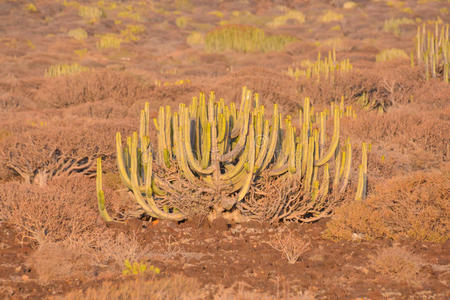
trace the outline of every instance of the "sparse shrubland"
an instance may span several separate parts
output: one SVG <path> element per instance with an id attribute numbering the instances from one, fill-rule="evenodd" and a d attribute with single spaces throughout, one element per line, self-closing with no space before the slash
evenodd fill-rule
<path id="1" fill-rule="evenodd" d="M 450 110 L 448 76 L 448 9 L 439 0 L 327 1 L 197 1 L 190 0 L 168 1 L 41 0 L 37 1 L 0 1 L 0 299 L 309 299 L 447 299 L 449 276 Z"/>

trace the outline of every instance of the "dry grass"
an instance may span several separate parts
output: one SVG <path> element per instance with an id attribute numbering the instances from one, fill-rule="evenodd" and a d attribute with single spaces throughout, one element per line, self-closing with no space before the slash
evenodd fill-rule
<path id="1" fill-rule="evenodd" d="M 423 280 L 424 275 L 420 272 L 423 265 L 424 264 L 421 258 L 405 249 L 397 246 L 382 249 L 375 254 L 369 257 L 369 267 L 375 271 L 381 278 L 386 279 L 386 278 L 402 284 L 406 284 L 415 286 L 419 286 Z"/>
<path id="2" fill-rule="evenodd" d="M 160 279 L 146 279 L 139 277 L 128 281 L 114 282 L 109 281 L 103 282 L 100 287 L 93 288 L 89 288 L 85 291 L 81 290 L 74 291 L 67 294 L 63 297 L 57 297 L 53 299 L 77 300 L 75 299 L 92 300 L 127 299 L 177 300 L 187 300 L 206 299 L 206 294 L 201 288 L 200 284 L 197 280 L 181 275 L 175 275 L 171 277 Z"/>
<path id="3" fill-rule="evenodd" d="M 436 242 L 444 242 L 450 238 L 450 205 L 448 200 L 450 196 L 450 173 L 448 167 L 441 171 L 423 172 L 416 172 L 406 176 L 395 177 L 377 185 L 371 196 L 364 202 L 351 202 L 337 209 L 331 221 L 327 223 L 327 228 L 324 235 L 334 239 L 345 239 L 350 240 L 356 234 L 367 240 L 379 238 L 388 238 L 396 240 L 408 238 L 414 240 Z"/>

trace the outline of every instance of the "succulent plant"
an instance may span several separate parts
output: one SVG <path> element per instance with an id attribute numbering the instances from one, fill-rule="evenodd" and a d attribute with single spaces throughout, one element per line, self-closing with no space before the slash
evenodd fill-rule
<path id="1" fill-rule="evenodd" d="M 427 81 L 431 77 L 436 79 L 441 72 L 442 74 L 443 80 L 448 83 L 449 81 L 449 60 L 450 52 L 449 29 L 449 24 L 442 25 L 440 29 L 436 21 L 434 32 L 430 31 L 427 31 L 426 25 L 418 26 L 416 37 L 416 52 L 418 63 L 423 63 L 425 68 L 425 76 Z"/>
<path id="2" fill-rule="evenodd" d="M 170 106 L 160 107 L 158 117 L 153 120 L 157 131 L 157 146 L 155 154 L 150 143 L 150 107 L 148 102 L 141 112 L 139 132 L 135 132 L 127 138 L 124 147 L 120 133 L 116 134 L 117 159 L 118 169 L 123 182 L 132 193 L 135 200 L 147 215 L 156 218 L 175 220 L 183 220 L 190 215 L 178 207 L 169 207 L 162 205 L 164 199 L 182 195 L 183 191 L 176 187 L 176 180 L 170 180 L 159 171 L 175 169 L 181 173 L 179 180 L 187 182 L 194 188 L 211 195 L 214 200 L 214 210 L 220 212 L 239 210 L 238 204 L 244 202 L 252 185 L 266 175 L 273 177 L 291 177 L 301 182 L 302 192 L 308 195 L 308 201 L 321 202 L 331 194 L 343 194 L 347 189 L 350 176 L 352 157 L 352 148 L 348 139 L 341 144 L 340 131 L 340 120 L 344 116 L 343 103 L 331 106 L 331 113 L 327 110 L 314 113 L 309 98 L 305 98 L 303 108 L 300 112 L 297 127 L 290 116 L 283 118 L 276 103 L 271 118 L 267 118 L 264 105 L 260 104 L 259 95 L 244 87 L 239 108 L 233 103 L 226 105 L 223 99 L 217 101 L 214 92 L 210 93 L 208 99 L 202 92 L 199 97 L 194 97 L 191 105 L 180 104 L 178 110 L 173 112 Z M 367 177 L 367 146 L 363 144 L 356 199 L 360 200 L 365 198 Z M 97 190 L 100 214 L 107 221 L 113 220 L 106 212 L 101 184 L 101 162 L 99 159 L 97 174 Z M 333 133 L 329 144 L 326 139 L 326 122 L 329 118 L 333 120 Z M 334 177 L 330 176 L 331 165 L 334 169 Z"/>

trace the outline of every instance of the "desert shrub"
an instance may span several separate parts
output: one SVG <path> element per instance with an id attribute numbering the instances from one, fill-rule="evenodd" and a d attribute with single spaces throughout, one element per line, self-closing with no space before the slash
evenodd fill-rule
<path id="1" fill-rule="evenodd" d="M 297 23 L 302 25 L 305 21 L 305 15 L 301 12 L 299 11 L 286 9 L 286 12 L 282 15 L 275 17 L 271 22 L 267 24 L 270 27 L 274 27 L 274 28 L 282 26 L 286 24 L 289 20 L 293 20 Z"/>
<path id="2" fill-rule="evenodd" d="M 175 22 L 177 27 L 181 29 L 183 29 L 188 25 L 189 19 L 187 17 L 183 16 L 176 18 Z"/>
<path id="3" fill-rule="evenodd" d="M 403 50 L 402 49 L 390 48 L 392 49 L 388 49 L 382 50 L 378 55 L 377 53 L 376 60 L 378 62 L 383 62 L 390 61 L 396 59 L 408 59 L 409 57 L 407 53 Z"/>
<path id="4" fill-rule="evenodd" d="M 107 262 L 118 270 L 122 271 L 125 260 L 134 261 L 143 261 L 149 258 L 150 249 L 151 245 L 142 246 L 139 241 L 135 232 L 127 234 L 123 232 L 115 233 L 109 232 L 103 235 L 92 242 L 90 246 L 96 251 L 95 255 L 98 261 Z"/>
<path id="5" fill-rule="evenodd" d="M 261 51 L 265 52 L 270 51 L 278 51 L 283 50 L 286 45 L 298 40 L 294 37 L 283 35 L 268 35 L 261 29 L 252 26 L 234 25 L 228 25 L 224 26 L 221 26 L 206 34 L 205 39 L 205 45 L 207 50 L 212 52 L 216 51 L 221 52 L 228 50 L 234 50 L 240 52 L 252 52 Z"/>
<path id="6" fill-rule="evenodd" d="M 352 1 L 346 1 L 345 3 L 344 1 L 343 8 L 346 9 L 352 9 L 356 7 L 357 5 L 358 4 Z"/>
<path id="7" fill-rule="evenodd" d="M 288 228 L 286 228 L 277 231 L 274 235 L 270 237 L 269 244 L 270 246 L 281 253 L 287 260 L 289 264 L 293 264 L 297 262 L 304 254 L 308 249 L 310 245 L 310 241 L 305 240 L 305 238 L 299 234 L 293 231 Z"/>
<path id="8" fill-rule="evenodd" d="M 294 300 L 312 300 L 316 299 L 315 293 L 309 290 L 297 292 L 294 292 L 284 289 L 280 291 L 277 291 L 277 296 L 275 296 L 265 293 L 257 291 L 246 283 L 239 282 L 228 288 L 224 288 L 223 286 L 220 286 L 213 299 L 216 300 L 273 300 L 277 299 Z"/>
<path id="9" fill-rule="evenodd" d="M 450 138 L 448 135 L 450 128 L 450 123 L 445 114 L 439 115 L 438 111 L 434 110 L 417 112 L 404 106 L 384 114 L 376 114 L 366 115 L 364 119 L 347 120 L 344 130 L 351 136 L 362 138 L 368 137 L 375 144 L 380 145 L 384 145 L 383 149 L 389 147 L 406 154 L 412 154 L 416 151 L 423 151 L 428 153 L 426 159 L 428 164 L 434 161 L 448 161 L 450 157 L 450 150 L 448 146 L 450 142 Z"/>
<path id="10" fill-rule="evenodd" d="M 123 41 L 122 38 L 114 34 L 105 34 L 100 36 L 96 44 L 98 49 L 119 49 Z"/>
<path id="11" fill-rule="evenodd" d="M 88 175 L 93 174 L 92 163 L 98 156 L 112 157 L 115 149 L 109 139 L 110 135 L 121 127 L 120 124 L 112 124 L 104 122 L 95 122 L 77 119 L 69 120 L 62 121 L 54 120 L 39 123 L 31 122 L 27 124 L 17 121 L 4 124 L 4 128 L 11 134 L 0 141 L 0 161 L 21 176 L 26 183 L 35 183 L 43 186 L 55 178 L 62 176 L 69 176 L 75 174 L 83 174 Z"/>
<path id="12" fill-rule="evenodd" d="M 316 104 L 322 103 L 328 104 L 332 101 L 339 101 L 343 95 L 347 104 L 360 104 L 361 95 L 367 94 L 369 102 L 368 108 L 373 109 L 378 109 L 381 107 L 386 112 L 390 107 L 409 103 L 411 99 L 411 95 L 423 81 L 421 79 L 422 76 L 417 68 L 413 69 L 402 61 L 393 62 L 386 64 L 378 64 L 372 69 L 366 69 L 363 71 L 356 69 L 338 74 L 334 79 L 334 82 L 323 80 L 319 81 L 315 80 L 310 80 L 306 77 L 300 76 L 297 82 L 298 89 L 300 96 L 308 96 L 315 100 Z"/>
<path id="13" fill-rule="evenodd" d="M 424 275 L 421 270 L 424 263 L 420 257 L 412 253 L 406 249 L 398 246 L 393 246 L 386 248 L 380 249 L 376 254 L 369 256 L 369 267 L 375 271 L 380 277 L 388 279 L 401 284 L 406 284 L 415 286 L 420 285 L 420 281 L 424 279 Z"/>
<path id="14" fill-rule="evenodd" d="M 191 32 L 188 36 L 186 40 L 187 44 L 191 46 L 198 45 L 200 45 L 204 43 L 204 39 L 203 35 L 199 32 Z"/>
<path id="15" fill-rule="evenodd" d="M 263 16 L 259 14 L 254 14 L 249 11 L 234 10 L 231 14 L 228 19 L 222 19 L 219 23 L 220 26 L 235 24 L 247 25 L 260 26 L 264 26 L 265 24 L 270 22 L 271 18 L 269 17 Z"/>
<path id="16" fill-rule="evenodd" d="M 77 29 L 73 29 L 69 30 L 68 35 L 73 38 L 77 40 L 83 40 L 87 38 L 88 36 L 87 32 L 84 29 L 80 28 L 75 28 Z"/>
<path id="17" fill-rule="evenodd" d="M 227 78 L 220 80 L 216 80 L 214 87 L 217 92 L 224 95 L 229 99 L 238 99 L 240 96 L 240 90 L 242 82 L 246 82 L 247 86 L 252 89 L 258 91 L 261 97 L 262 104 L 270 106 L 270 103 L 279 103 L 286 111 L 293 112 L 301 106 L 298 100 L 300 96 L 296 91 L 296 83 L 294 79 L 286 75 L 282 75 L 268 68 L 258 67 L 248 67 L 232 73 Z"/>
<path id="18" fill-rule="evenodd" d="M 328 237 L 335 239 L 344 239 L 351 240 L 355 233 L 364 239 L 369 240 L 379 238 L 387 238 L 396 240 L 405 238 L 422 241 L 441 242 L 448 240 L 450 236 L 450 206 L 448 200 L 450 196 L 450 173 L 448 168 L 440 171 L 424 172 L 416 172 L 409 175 L 395 177 L 378 184 L 369 198 L 363 202 L 354 202 L 348 203 L 337 209 L 334 216 L 327 224 L 327 228 L 324 234 Z"/>
<path id="19" fill-rule="evenodd" d="M 408 25 L 415 24 L 414 20 L 407 18 L 402 18 L 394 19 L 396 18 L 392 18 L 384 21 L 383 30 L 386 32 L 390 32 L 394 34 L 396 36 L 400 36 L 401 33 L 400 26 L 404 25 Z"/>
<path id="20" fill-rule="evenodd" d="M 4 112 L 10 111 L 14 111 L 32 109 L 36 107 L 36 103 L 31 99 L 36 89 L 40 85 L 39 80 L 33 79 L 23 80 L 11 74 L 0 79 L 0 109 Z"/>
<path id="21" fill-rule="evenodd" d="M 105 15 L 104 11 L 100 8 L 93 6 L 80 6 L 78 9 L 78 15 L 84 18 L 90 22 L 94 22 L 98 21 L 101 17 L 105 17 Z"/>
<path id="22" fill-rule="evenodd" d="M 136 25 L 128 24 L 125 29 L 121 30 L 120 34 L 122 38 L 126 41 L 137 41 L 141 38 L 138 36 L 145 32 L 145 27 L 142 25 Z"/>
<path id="23" fill-rule="evenodd" d="M 331 10 L 329 10 L 319 18 L 319 21 L 325 23 L 331 22 L 338 21 L 342 20 L 344 17 L 343 15 L 335 12 Z"/>
<path id="24" fill-rule="evenodd" d="M 23 238 L 27 238 L 39 244 L 43 244 L 47 242 L 60 242 L 72 238 L 78 237 L 84 234 L 94 232 L 97 228 L 101 228 L 96 222 L 98 214 L 95 202 L 92 202 L 92 194 L 96 192 L 93 184 L 86 178 L 80 176 L 76 176 L 68 180 L 64 178 L 56 180 L 50 185 L 44 188 L 34 185 L 25 184 L 14 182 L 2 183 L 0 190 L 0 219 L 5 222 L 14 225 L 18 230 L 19 235 Z"/>
<path id="25" fill-rule="evenodd" d="M 44 285 L 56 280 L 69 280 L 74 278 L 89 278 L 93 272 L 93 268 L 97 264 L 92 256 L 85 252 L 70 246 L 62 242 L 50 242 L 46 241 L 39 245 L 37 249 L 28 257 L 27 262 L 36 273 L 38 278 L 39 283 Z"/>
<path id="26" fill-rule="evenodd" d="M 349 61 L 349 59 L 345 59 L 340 62 L 336 60 L 336 52 L 334 48 L 333 51 L 329 51 L 327 56 L 325 56 L 322 60 L 320 52 L 316 61 L 312 61 L 306 60 L 301 62 L 301 67 L 289 67 L 287 73 L 290 76 L 296 78 L 297 81 L 300 76 L 303 76 L 309 79 L 315 79 L 319 82 L 321 78 L 327 80 L 334 82 L 335 76 L 352 70 L 352 66 Z"/>
<path id="27" fill-rule="evenodd" d="M 179 275 L 175 275 L 171 277 L 159 279 L 153 279 L 138 277 L 134 279 L 118 282 L 104 281 L 100 287 L 89 288 L 85 291 L 81 290 L 74 291 L 64 295 L 64 299 L 108 300 L 109 299 L 135 299 L 176 300 L 188 300 L 204 299 L 206 296 L 205 291 L 201 289 L 200 283 L 195 279 Z M 59 296 L 53 299 L 61 299 Z"/>
<path id="28" fill-rule="evenodd" d="M 25 7 L 28 12 L 33 13 L 37 12 L 38 11 L 36 7 L 33 3 L 30 3 L 25 6 L 27 7 Z"/>
<path id="29" fill-rule="evenodd" d="M 48 106 L 57 108 L 66 107 L 70 105 L 97 101 L 114 99 L 123 102 L 127 102 L 131 100 L 135 100 L 148 95 L 148 87 L 137 77 L 128 73 L 119 71 L 103 70 L 92 71 L 79 74 L 46 80 L 42 85 L 35 98 L 39 102 L 44 103 Z"/>

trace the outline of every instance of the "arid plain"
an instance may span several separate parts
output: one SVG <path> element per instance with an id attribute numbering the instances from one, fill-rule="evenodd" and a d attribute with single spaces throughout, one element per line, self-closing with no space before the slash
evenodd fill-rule
<path id="1" fill-rule="evenodd" d="M 450 299 L 450 128 L 449 41 L 450 1 L 443 0 L 217 1 L 195 0 L 153 1 L 100 1 L 0 0 L 0 299 Z M 247 143 L 241 150 L 244 159 L 217 162 L 217 178 L 240 165 L 244 180 L 231 180 L 231 192 L 221 185 L 208 195 L 212 176 L 184 169 L 178 155 L 181 142 L 167 146 L 168 158 L 159 152 L 161 125 L 170 124 L 166 142 L 177 138 L 175 123 L 159 123 L 160 106 L 172 108 L 172 120 L 190 117 L 199 134 L 189 147 L 199 146 L 186 168 L 197 169 L 196 163 L 214 163 L 215 123 L 210 112 L 215 109 L 218 120 L 241 103 L 243 86 L 257 95 L 245 127 L 246 104 L 223 125 L 231 132 L 218 128 L 220 151 L 238 147 L 241 139 L 233 140 L 235 134 L 248 130 Z M 136 202 L 132 163 L 128 162 L 129 187 L 122 182 L 117 164 L 116 131 L 122 134 L 125 156 L 132 161 L 132 133 L 140 130 L 142 115 L 152 119 L 144 137 L 140 135 L 139 158 L 147 154 L 141 143 L 154 150 L 153 173 L 165 182 L 166 191 L 155 196 L 157 216 L 183 214 L 177 222 L 152 216 Z M 265 149 L 263 137 L 271 138 L 277 125 L 281 136 L 274 155 L 267 160 L 267 172 L 254 168 Z M 115 221 L 107 222 L 100 216 L 96 183 L 97 158 L 102 158 L 102 192 L 107 212 Z M 212 90 L 217 100 L 204 122 L 200 106 L 190 105 L 194 96 L 200 103 L 204 92 L 207 102 Z M 149 165 L 138 165 L 136 183 L 145 184 Z M 204 147 L 204 123 L 212 129 L 212 150 Z M 151 183 L 139 195 L 158 193 Z M 330 148 L 329 164 L 319 163 L 326 154 Z M 218 201 L 225 194 L 238 202 Z M 353 158 L 347 174 L 345 159 Z"/>

